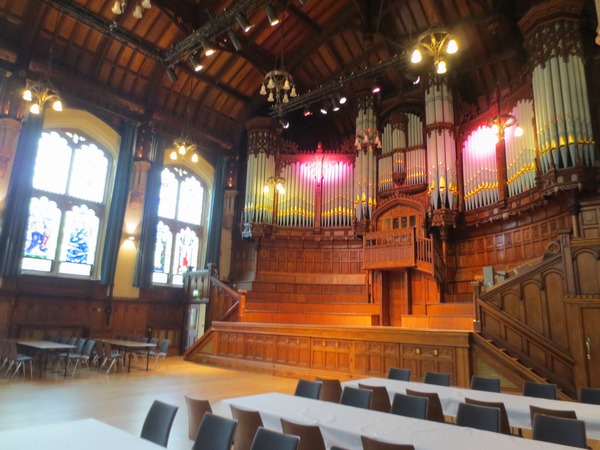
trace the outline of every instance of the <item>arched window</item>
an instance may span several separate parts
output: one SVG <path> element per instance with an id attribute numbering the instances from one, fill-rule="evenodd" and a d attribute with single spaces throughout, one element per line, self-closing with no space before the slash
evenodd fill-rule
<path id="1" fill-rule="evenodd" d="M 33 195 L 30 202 L 30 209 L 23 254 L 22 270 L 55 274 L 65 274 L 92 277 L 99 258 L 97 250 L 105 217 L 108 188 L 111 174 L 111 156 L 88 137 L 72 131 L 62 130 L 49 130 L 42 133 L 36 158 L 33 181 Z"/>
<path id="2" fill-rule="evenodd" d="M 199 178 L 182 168 L 176 167 L 169 167 L 162 170 L 161 181 L 160 200 L 158 210 L 159 221 L 157 228 L 157 238 L 154 256 L 154 266 L 153 283 L 183 285 L 183 274 L 187 271 L 197 268 L 200 255 L 199 251 L 203 233 L 203 211 L 205 206 L 204 195 L 204 188 Z"/>

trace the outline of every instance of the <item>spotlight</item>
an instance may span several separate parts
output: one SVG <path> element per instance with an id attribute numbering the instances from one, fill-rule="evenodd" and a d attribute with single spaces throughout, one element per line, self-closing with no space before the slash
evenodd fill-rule
<path id="1" fill-rule="evenodd" d="M 290 122 L 286 119 L 281 117 L 279 121 L 280 123 L 284 129 L 288 129 L 290 125 Z"/>
<path id="2" fill-rule="evenodd" d="M 378 84 L 374 84 L 371 89 L 372 94 L 377 94 L 381 92 L 381 88 Z"/>
<path id="3" fill-rule="evenodd" d="M 409 82 L 410 81 L 413 85 L 419 84 L 420 80 L 420 76 L 411 72 L 407 72 L 405 75 L 405 76 Z"/>
<path id="4" fill-rule="evenodd" d="M 342 94 L 339 93 L 336 95 L 337 101 L 338 102 L 340 106 L 341 105 L 345 104 L 347 101 L 347 97 Z"/>
<path id="5" fill-rule="evenodd" d="M 189 62 L 195 72 L 199 72 L 203 69 L 203 65 L 198 58 L 196 54 L 192 54 L 189 58 Z"/>
<path id="6" fill-rule="evenodd" d="M 166 72 L 169 78 L 172 82 L 176 82 L 179 79 L 173 67 L 171 66 L 166 69 Z"/>
<path id="7" fill-rule="evenodd" d="M 279 23 L 279 19 L 276 15 L 273 7 L 271 4 L 267 4 L 265 8 L 266 10 L 267 17 L 269 21 L 271 26 L 275 26 Z"/>
<path id="8" fill-rule="evenodd" d="M 311 109 L 308 106 L 304 108 L 303 113 L 304 117 L 308 117 L 313 115 L 313 113 Z"/>
<path id="9" fill-rule="evenodd" d="M 247 33 L 253 26 L 253 25 L 249 23 L 245 16 L 241 15 L 243 14 L 238 14 L 237 16 L 236 14 L 236 19 L 240 25 L 243 30 L 243 31 Z"/>
<path id="10" fill-rule="evenodd" d="M 230 40 L 235 49 L 235 50 L 239 52 L 242 48 L 241 42 L 239 40 L 235 33 L 231 28 L 227 32 Z"/>
<path id="11" fill-rule="evenodd" d="M 320 107 L 320 112 L 325 115 L 327 115 L 328 114 L 329 104 L 326 100 L 322 103 L 321 109 Z"/>
<path id="12" fill-rule="evenodd" d="M 332 111 L 336 112 L 339 111 L 340 107 L 338 102 L 337 101 L 333 96 L 331 99 Z"/>
<path id="13" fill-rule="evenodd" d="M 309 1 L 307 0 L 299 0 L 300 5 L 303 6 Z"/>
<path id="14" fill-rule="evenodd" d="M 202 37 L 200 40 L 201 45 L 203 48 L 205 56 L 210 56 L 215 53 L 215 50 L 206 38 Z"/>

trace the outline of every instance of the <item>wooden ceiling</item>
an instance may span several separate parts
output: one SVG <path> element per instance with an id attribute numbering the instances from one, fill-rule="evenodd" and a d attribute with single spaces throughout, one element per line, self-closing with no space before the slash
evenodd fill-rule
<path id="1" fill-rule="evenodd" d="M 377 80 L 384 86 L 378 102 L 384 115 L 402 106 L 418 108 L 423 97 L 422 88 L 413 86 L 405 75 L 409 71 L 408 50 L 419 34 L 433 26 L 445 26 L 457 37 L 461 49 L 452 62 L 448 73 L 462 100 L 484 111 L 498 89 L 508 88 L 518 82 L 527 62 L 517 21 L 536 1 L 508 0 L 307 0 L 303 6 L 299 0 L 269 0 L 283 23 L 270 27 L 265 11 L 266 0 L 151 0 L 152 7 L 144 10 L 141 20 L 132 16 L 140 0 L 127 0 L 124 13 L 116 16 L 111 10 L 115 0 L 0 0 L 0 70 L 8 74 L 21 74 L 33 79 L 48 75 L 70 105 L 107 111 L 142 122 L 152 121 L 159 128 L 175 136 L 180 135 L 186 115 L 195 139 L 210 153 L 235 153 L 243 149 L 245 121 L 256 114 L 269 115 L 269 103 L 258 92 L 265 73 L 279 65 L 282 53 L 285 67 L 294 77 L 300 95 L 336 80 L 344 80 L 397 56 L 398 61 L 378 73 Z M 340 83 L 351 101 L 338 113 L 304 118 L 300 109 L 288 114 L 292 126 L 283 134 L 298 143 L 301 149 L 315 149 L 318 141 L 331 150 L 339 147 L 342 139 L 353 134 L 356 108 L 352 95 L 359 87 L 356 83 Z M 204 58 L 205 69 L 198 73 L 194 72 L 188 62 L 190 51 L 199 48 L 198 35 L 208 32 L 218 50 L 213 56 Z M 593 0 L 585 0 L 583 32 L 593 32 L 596 26 Z M 240 6 L 254 27 L 245 34 L 236 21 L 226 20 Z M 240 52 L 235 50 L 226 32 L 230 23 L 242 44 Z M 172 63 L 177 77 L 175 82 L 167 75 L 166 69 Z"/>

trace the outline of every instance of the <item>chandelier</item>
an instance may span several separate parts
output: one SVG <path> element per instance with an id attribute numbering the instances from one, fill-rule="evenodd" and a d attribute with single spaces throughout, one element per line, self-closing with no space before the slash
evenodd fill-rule
<path id="1" fill-rule="evenodd" d="M 152 7 L 151 0 L 140 0 L 138 4 L 135 8 L 132 14 L 136 19 L 141 19 L 143 14 L 143 9 L 149 10 Z M 115 0 L 115 1 L 111 9 L 111 12 L 116 15 L 120 15 L 124 13 L 127 5 L 126 0 Z"/>
<path id="2" fill-rule="evenodd" d="M 190 159 L 192 163 L 196 163 L 200 160 L 197 151 L 197 147 L 189 135 L 186 134 L 190 115 L 189 102 L 192 95 L 192 87 L 191 83 L 192 77 L 189 77 L 189 89 L 187 110 L 186 110 L 182 132 L 180 136 L 174 140 L 173 144 L 175 148 L 170 154 L 170 159 L 174 161 L 179 160 L 185 161 L 189 154 L 192 154 Z"/>
<path id="3" fill-rule="evenodd" d="M 277 68 L 277 60 L 275 68 L 267 73 L 266 74 L 262 83 L 259 91 L 261 95 L 266 95 L 269 102 L 274 103 L 274 109 L 278 109 L 283 104 L 289 103 L 290 99 L 297 96 L 296 88 L 293 77 L 284 67 L 283 58 L 283 23 L 281 26 L 281 35 L 280 39 L 281 53 L 280 62 L 281 66 Z"/>
<path id="4" fill-rule="evenodd" d="M 270 186 L 274 186 L 274 191 L 281 195 L 285 195 L 285 184 L 286 180 L 282 177 L 278 176 L 274 176 L 267 178 L 265 186 L 264 184 L 263 192 L 267 195 L 270 191 Z"/>
<path id="5" fill-rule="evenodd" d="M 515 116 L 511 114 L 497 114 L 488 121 L 487 125 L 491 130 L 497 137 L 498 142 L 503 141 L 505 137 L 505 130 L 513 126 L 517 125 L 514 133 L 514 137 L 519 137 L 523 135 L 523 129 L 519 126 L 517 124 L 517 120 Z"/>
<path id="6" fill-rule="evenodd" d="M 416 64 L 422 61 L 423 53 L 430 55 L 433 59 L 436 73 L 443 74 L 447 72 L 447 65 L 443 55 L 455 54 L 458 50 L 458 46 L 452 35 L 446 30 L 442 28 L 434 28 L 420 35 L 411 56 L 411 63 Z"/>
<path id="7" fill-rule="evenodd" d="M 56 89 L 52 86 L 51 82 L 49 80 L 42 82 L 32 81 L 28 81 L 24 92 L 22 98 L 26 101 L 30 103 L 29 109 L 29 113 L 37 115 L 41 113 L 46 105 L 50 105 L 52 109 L 59 112 L 62 111 L 62 101 Z"/>

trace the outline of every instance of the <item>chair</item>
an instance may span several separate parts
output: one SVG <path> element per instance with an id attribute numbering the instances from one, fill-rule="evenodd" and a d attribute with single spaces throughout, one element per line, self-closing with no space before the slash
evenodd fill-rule
<path id="1" fill-rule="evenodd" d="M 230 450 L 237 425 L 237 421 L 219 416 L 207 411 L 204 416 L 200 424 L 198 431 L 192 450 Z"/>
<path id="2" fill-rule="evenodd" d="M 450 376 L 449 374 L 433 372 L 426 372 L 424 378 L 424 383 L 428 384 L 432 384 L 442 386 L 450 386 Z"/>
<path id="3" fill-rule="evenodd" d="M 112 368 L 116 361 L 118 368 L 118 362 L 121 361 L 124 369 L 123 356 L 121 353 L 112 350 L 111 344 L 107 341 L 102 341 L 103 356 L 103 360 L 100 369 L 104 367 L 109 360 L 110 364 L 106 372 L 108 374 Z"/>
<path id="4" fill-rule="evenodd" d="M 188 435 L 190 440 L 195 440 L 201 423 L 205 413 L 208 412 L 212 412 L 211 406 L 208 400 L 192 398 L 184 395 L 186 402 L 188 414 Z"/>
<path id="5" fill-rule="evenodd" d="M 269 430 L 261 426 L 257 431 L 251 446 L 251 450 L 297 450 L 300 439 L 298 436 L 289 435 Z"/>
<path id="6" fill-rule="evenodd" d="M 149 353 L 150 358 L 154 358 L 155 360 L 155 368 L 157 368 L 159 358 L 163 358 L 165 362 L 166 367 L 168 368 L 167 362 L 166 361 L 166 357 L 168 352 L 168 348 L 170 344 L 170 340 L 169 339 L 165 339 L 160 343 L 158 351 L 152 349 Z"/>
<path id="7" fill-rule="evenodd" d="M 296 388 L 294 395 L 307 398 L 318 399 L 322 384 L 322 382 L 316 381 L 312 381 L 301 379 L 299 379 Z"/>
<path id="8" fill-rule="evenodd" d="M 407 395 L 424 397 L 428 398 L 427 419 L 428 420 L 439 422 L 445 422 L 445 420 L 441 404 L 441 402 L 437 393 L 414 391 L 415 390 L 406 389 L 406 393 Z"/>
<path id="9" fill-rule="evenodd" d="M 500 393 L 500 379 L 496 378 L 481 377 L 477 376 L 473 376 L 471 379 L 471 389 L 474 390 L 484 391 L 491 392 L 495 392 Z"/>
<path id="10" fill-rule="evenodd" d="M 81 361 L 82 364 L 86 364 L 86 365 L 89 370 L 89 362 L 93 355 L 94 350 L 96 345 L 96 341 L 90 338 L 86 343 L 81 354 L 78 359 L 75 367 L 73 373 L 74 374 L 77 367 L 77 362 Z"/>
<path id="11" fill-rule="evenodd" d="M 154 349 L 156 348 L 148 350 L 144 349 L 133 352 L 134 361 L 137 362 L 137 357 L 142 358 L 145 360 L 148 355 L 151 351 L 156 350 Z M 147 343 L 151 344 L 155 344 L 155 347 L 158 343 L 158 338 L 151 338 Z"/>
<path id="12" fill-rule="evenodd" d="M 384 412 L 389 413 L 391 408 L 389 394 L 385 386 L 371 386 L 359 383 L 358 385 L 359 389 L 371 390 L 372 392 L 371 402 L 369 408 L 369 409 Z"/>
<path id="13" fill-rule="evenodd" d="M 8 375 L 14 365 L 15 368 L 14 371 L 10 377 L 10 379 L 14 378 L 18 372 L 21 367 L 23 368 L 23 376 L 25 376 L 25 365 L 29 362 L 30 374 L 30 378 L 33 378 L 33 357 L 27 355 L 19 354 L 17 346 L 16 341 L 11 340 L 7 340 L 5 344 L 5 348 L 7 351 L 7 359 L 8 367 L 4 375 Z"/>
<path id="14" fill-rule="evenodd" d="M 348 449 L 341 447 L 337 446 L 333 446 L 329 449 L 332 450 L 348 450 Z"/>
<path id="15" fill-rule="evenodd" d="M 259 412 L 241 409 L 230 404 L 233 419 L 237 420 L 238 423 L 233 440 L 234 448 L 236 450 L 248 450 L 252 447 L 253 440 L 258 429 L 263 426 L 262 419 Z"/>
<path id="16" fill-rule="evenodd" d="M 600 388 L 582 387 L 579 390 L 579 401 L 582 403 L 593 404 L 600 405 Z"/>
<path id="17" fill-rule="evenodd" d="M 355 388 L 349 386 L 345 386 L 342 392 L 340 400 L 340 404 L 357 407 L 365 409 L 369 409 L 372 395 L 372 391 L 370 390 Z"/>
<path id="18" fill-rule="evenodd" d="M 402 444 L 390 443 L 377 440 L 363 435 L 361 439 L 363 450 L 415 450 L 415 446 L 407 444 Z"/>
<path id="19" fill-rule="evenodd" d="M 167 447 L 170 432 L 178 407 L 156 400 L 155 399 L 148 412 L 141 431 L 141 437 L 164 447 Z"/>
<path id="20" fill-rule="evenodd" d="M 536 383 L 536 382 L 525 381 L 523 389 L 523 395 L 530 397 L 542 398 L 556 400 L 557 398 L 557 385 L 555 384 Z"/>
<path id="21" fill-rule="evenodd" d="M 499 433 L 500 431 L 500 409 L 496 408 L 464 403 L 459 403 L 456 419 L 456 425 L 466 427 Z"/>
<path id="22" fill-rule="evenodd" d="M 425 420 L 427 419 L 428 402 L 428 398 L 424 396 L 415 396 L 396 393 L 394 396 L 391 407 L 391 413 L 393 414 Z"/>
<path id="23" fill-rule="evenodd" d="M 340 381 L 336 379 L 329 379 L 317 378 L 317 381 L 321 381 L 322 385 L 320 390 L 319 399 L 322 400 L 337 403 L 339 403 L 342 393 L 342 389 Z"/>
<path id="24" fill-rule="evenodd" d="M 398 368 L 390 368 L 388 372 L 387 378 L 390 379 L 398 380 L 403 381 L 410 381 L 411 370 L 410 369 Z"/>
<path id="25" fill-rule="evenodd" d="M 76 341 L 76 348 L 68 352 L 63 352 L 59 353 L 58 358 L 58 362 L 63 361 L 67 368 L 73 360 L 75 365 L 72 374 L 73 377 L 79 363 L 80 358 L 82 357 L 83 351 L 86 341 L 84 338 L 81 338 Z"/>
<path id="26" fill-rule="evenodd" d="M 531 405 L 529 406 L 530 412 L 531 423 L 533 426 L 535 415 L 537 414 L 541 414 L 556 417 L 572 419 L 577 419 L 576 411 L 572 410 L 561 410 L 549 409 Z"/>
<path id="27" fill-rule="evenodd" d="M 511 431 L 508 417 L 505 405 L 501 402 L 489 402 L 477 400 L 469 398 L 465 398 L 465 403 L 475 405 L 496 408 L 500 409 L 500 433 L 510 435 L 512 434 Z"/>
<path id="28" fill-rule="evenodd" d="M 533 433 L 532 438 L 535 440 L 582 448 L 587 448 L 587 443 L 585 427 L 585 423 L 580 420 L 549 416 L 542 414 L 536 414 L 534 418 L 533 427 Z"/>
<path id="29" fill-rule="evenodd" d="M 320 429 L 318 425 L 309 425 L 292 422 L 282 418 L 280 419 L 283 433 L 290 435 L 298 436 L 300 439 L 298 450 L 326 450 L 324 440 Z"/>

